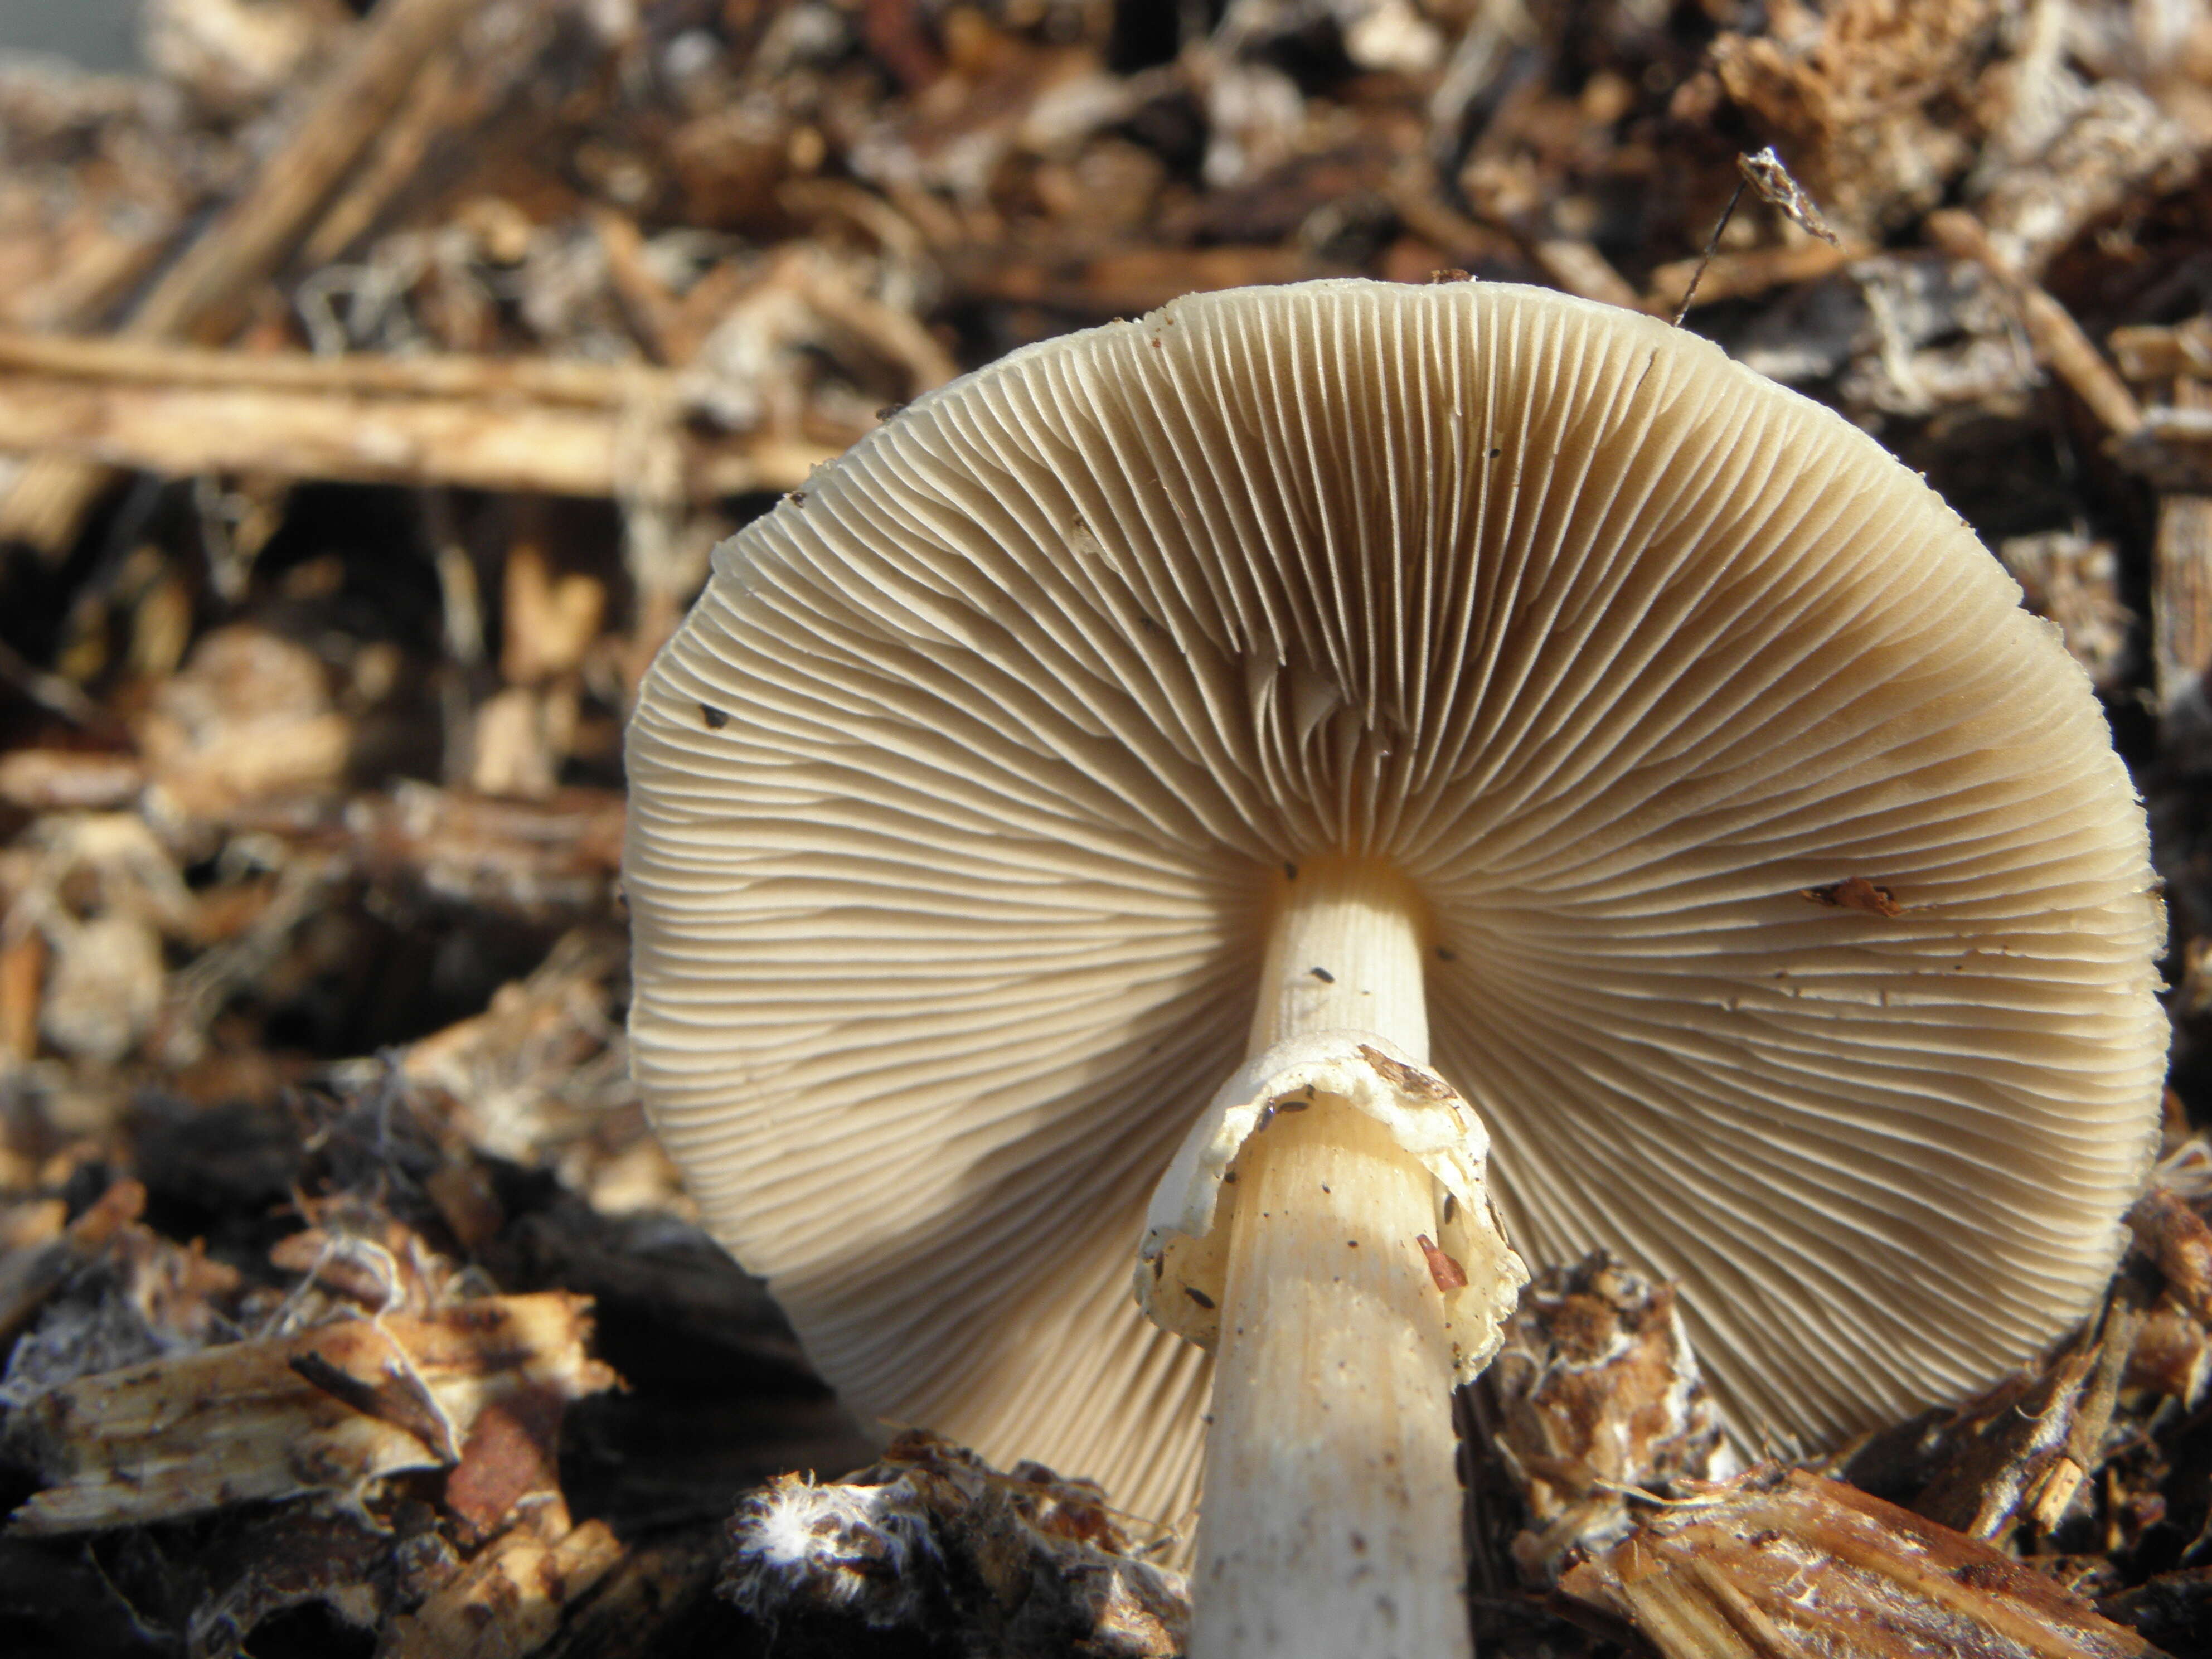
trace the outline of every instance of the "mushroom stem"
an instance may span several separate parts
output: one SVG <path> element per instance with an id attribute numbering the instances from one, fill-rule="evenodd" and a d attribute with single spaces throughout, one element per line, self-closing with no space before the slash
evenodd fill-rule
<path id="1" fill-rule="evenodd" d="M 1243 1185 L 1231 1226 L 1200 1529 L 1190 1659 L 1247 1659 L 1247 1656 L 1436 1659 L 1471 1656 L 1450 1397 L 1454 1364 L 1442 1297 L 1415 1239 L 1440 1234 L 1436 1182 L 1379 1121 L 1325 1094 L 1301 1110 L 1282 1105 L 1239 1152 L 1233 1171 Z M 1419 911 L 1411 885 L 1386 869 L 1346 861 L 1305 868 L 1289 881 L 1272 936 L 1253 1037 L 1255 1053 L 1288 1037 L 1344 1028 L 1382 1036 L 1414 1058 L 1427 1056 Z"/>
<path id="2" fill-rule="evenodd" d="M 1428 1061 L 1429 1037 L 1423 961 L 1424 908 L 1412 883 L 1391 867 L 1370 860 L 1332 858 L 1286 866 L 1267 945 L 1248 1054 L 1255 1056 L 1289 1038 L 1329 1029 L 1380 1035 L 1416 1061 Z"/>

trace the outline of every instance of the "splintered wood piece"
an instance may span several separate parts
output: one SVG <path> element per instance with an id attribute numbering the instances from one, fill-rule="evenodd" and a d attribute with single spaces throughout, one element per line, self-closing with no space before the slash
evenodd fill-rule
<path id="1" fill-rule="evenodd" d="M 2155 688 L 2161 709 L 2169 710 L 2212 669 L 2212 495 L 2203 493 L 2201 483 L 2197 490 L 2161 490 L 2153 559 L 2153 646 Z M 2212 416 L 2212 384 L 2193 377 L 2179 377 L 2173 382 L 2172 414 Z"/>
<path id="2" fill-rule="evenodd" d="M 177 477 L 227 471 L 344 482 L 437 485 L 610 498 L 626 489 L 631 409 L 451 395 L 366 396 L 337 386 L 220 384 L 210 379 L 111 380 L 84 375 L 28 373 L 8 375 L 0 409 L 0 451 L 64 453 Z M 704 436 L 676 426 L 681 489 L 693 498 L 794 488 L 837 447 L 777 434 Z M 646 394 L 662 382 L 640 381 Z"/>
<path id="3" fill-rule="evenodd" d="M 1608 1547 L 1630 1531 L 1629 1492 L 1734 1474 L 1741 1467 L 1723 1442 L 1720 1423 L 1689 1345 L 1673 1285 L 1651 1283 L 1601 1250 L 1571 1267 L 1547 1269 L 1524 1293 L 1507 1327 L 1505 1342 L 1485 1381 L 1499 1415 L 1494 1442 L 1520 1480 L 1532 1526 L 1512 1543 L 1512 1557 L 1525 1582 L 1548 1587 L 1571 1555 Z"/>
<path id="4" fill-rule="evenodd" d="M 521 1659 L 541 1650 L 558 1632 L 563 1608 L 587 1591 L 622 1560 L 623 1547 L 604 1522 L 595 1520 L 567 1530 L 565 1506 L 555 1503 L 532 1507 L 519 1522 L 433 1594 L 418 1610 L 393 1620 L 380 1652 L 391 1659 Z"/>
<path id="5" fill-rule="evenodd" d="M 723 1547 L 718 1534 L 686 1532 L 632 1547 L 586 1603 L 564 1620 L 560 1632 L 544 1651 L 546 1659 L 647 1659 L 669 1650 L 669 1632 L 684 1626 L 710 1597 Z"/>
<path id="6" fill-rule="evenodd" d="M 349 1491 L 379 1475 L 451 1462 L 489 1406 L 527 1389 L 552 1390 L 569 1401 L 613 1385 L 612 1370 L 587 1356 L 589 1299 L 556 1292 L 461 1302 L 429 1318 L 355 1319 L 282 1338 L 239 1342 L 80 1378 L 40 1395 L 15 1414 L 9 1437 L 49 1485 L 15 1513 L 13 1532 L 45 1535 L 172 1519 L 239 1503 L 318 1490 Z"/>
<path id="7" fill-rule="evenodd" d="M 2142 1637 L 2103 1618 L 2052 1580 L 1987 1546 L 1838 1481 L 1769 1466 L 1645 1519 L 1638 1531 L 1608 1553 L 1577 1565 L 1562 1579 L 1559 1593 L 1571 1607 L 1603 1621 L 1626 1623 L 1666 1659 L 1797 1659 L 1814 1653 L 1850 1653 L 1856 1659 L 1912 1659 L 2007 1652 L 2048 1659 L 2131 1659 L 2156 1652 Z"/>
<path id="8" fill-rule="evenodd" d="M 2036 356 L 2068 386 L 2117 438 L 2126 439 L 2143 426 L 2143 412 L 2131 392 L 2062 304 L 2040 286 L 2025 277 L 1991 243 L 1986 230 L 1972 215 L 1959 210 L 1942 210 L 1929 215 L 1924 225 L 1930 238 L 1949 257 L 1977 263 L 1993 276 L 2011 298 Z"/>

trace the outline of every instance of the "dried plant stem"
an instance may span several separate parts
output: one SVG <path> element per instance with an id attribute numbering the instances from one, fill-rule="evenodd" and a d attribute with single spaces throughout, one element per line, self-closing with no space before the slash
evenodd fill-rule
<path id="1" fill-rule="evenodd" d="M 155 284 L 121 331 L 136 339 L 160 339 L 222 333 L 251 288 L 278 267 L 343 176 L 380 131 L 422 66 L 476 9 L 473 0 L 391 0 L 357 27 L 343 56 L 306 106 L 307 112 L 237 199 Z M 53 558 L 64 552 L 108 475 L 104 468 L 72 454 L 40 454 L 0 499 L 0 541 L 24 541 Z"/>
<path id="2" fill-rule="evenodd" d="M 1437 1230 L 1436 1183 L 1381 1123 L 1324 1095 L 1304 1110 L 1282 1110 L 1248 1143 L 1235 1168 L 1244 1186 L 1231 1233 L 1197 1553 L 1191 1659 L 1259 1656 L 1442 1659 L 1470 1655 L 1450 1405 L 1451 1361 L 1442 1300 L 1414 1240 Z M 1288 1036 L 1346 1028 L 1381 1036 L 1418 1059 L 1427 1054 L 1419 905 L 1408 884 L 1388 872 L 1350 861 L 1304 870 L 1289 882 L 1271 940 L 1252 1042 L 1255 1053 Z"/>

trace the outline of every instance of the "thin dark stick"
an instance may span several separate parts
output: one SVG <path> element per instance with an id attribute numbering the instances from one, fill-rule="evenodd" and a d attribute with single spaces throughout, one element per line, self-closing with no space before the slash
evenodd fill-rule
<path id="1" fill-rule="evenodd" d="M 1678 327 L 1682 325 L 1706 269 L 1717 250 L 1718 243 L 1749 182 L 1741 177 L 1735 191 L 1720 215 L 1698 263 L 1687 286 L 1682 301 L 1673 319 L 1673 325 Z"/>

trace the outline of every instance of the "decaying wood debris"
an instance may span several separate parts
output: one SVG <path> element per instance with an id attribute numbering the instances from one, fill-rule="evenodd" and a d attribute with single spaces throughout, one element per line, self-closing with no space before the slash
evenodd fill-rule
<path id="1" fill-rule="evenodd" d="M 895 1440 L 881 1461 L 832 1485 L 787 1475 L 744 1499 L 733 1520 L 720 1593 L 778 1632 L 778 1648 L 794 1656 L 853 1654 L 858 1644 L 894 1632 L 921 1636 L 945 1651 L 1020 1659 L 1078 1652 L 1127 1659 L 1166 1659 L 1182 1650 L 1189 1610 L 1182 1576 L 1139 1557 L 1096 1486 L 1063 1481 L 1041 1465 L 1025 1464 L 1001 1474 L 957 1445 L 912 1431 Z"/>
<path id="2" fill-rule="evenodd" d="M 1524 1493 L 1532 1529 L 1513 1541 L 1513 1559 L 1528 1582 L 1542 1588 L 1556 1582 L 1563 1560 L 1612 1545 L 1631 1530 L 1630 1498 L 1679 1480 L 1701 1480 L 1732 1475 L 1739 1468 L 1698 1371 L 1669 1285 L 1650 1283 L 1601 1252 L 1570 1270 L 1547 1270 L 1526 1290 L 1482 1391 L 1495 1402 L 1497 1423 L 1490 1441 Z"/>
<path id="3" fill-rule="evenodd" d="M 1618 1617 L 1667 1659 L 1778 1659 L 1825 1650 L 1866 1656 L 2015 1652 L 2045 1659 L 2130 1659 L 2155 1651 L 2140 1635 L 2107 1620 L 2048 1577 L 1994 1550 L 1838 1481 L 1768 1468 L 1687 1498 L 1606 1554 L 1574 1568 L 1561 1583 L 1561 1596 L 1577 1609 Z"/>
<path id="4" fill-rule="evenodd" d="M 1122 1516 L 1074 1470 L 994 1472 L 919 1437 L 884 1457 L 817 1382 L 768 1295 L 700 1235 L 627 1081 L 621 730 L 638 677 L 699 586 L 714 543 L 908 401 L 1015 346 L 1207 288 L 1334 275 L 1537 282 L 1673 319 L 1863 425 L 1930 478 L 2066 634 L 2148 799 L 2172 919 L 2175 1062 L 2165 1157 L 2100 1318 L 2036 1367 L 1851 1447 L 1781 1447 L 1711 1414 L 1665 1286 L 1601 1260 L 1547 1280 L 1484 1390 L 1464 1401 L 1474 1609 L 1485 1654 L 1916 1652 L 2212 1653 L 2212 20 L 2201 5 L 2107 0 L 145 0 L 149 70 L 117 76 L 0 58 L 0 1652 L 188 1656 L 1176 1651 L 1178 1516 Z M 1806 891 L 1806 904 L 1911 922 L 1871 868 Z"/>
<path id="5" fill-rule="evenodd" d="M 177 1518 L 237 1504 L 314 1491 L 349 1492 L 403 1468 L 447 1468 L 463 1483 L 492 1478 L 474 1474 L 534 1416 L 556 1421 L 568 1401 L 612 1384 L 612 1372 L 585 1357 L 586 1330 L 579 1298 L 551 1295 L 464 1300 L 427 1319 L 374 1315 L 316 1328 L 293 1336 L 237 1341 L 17 1393 L 9 1424 L 17 1454 L 46 1485 L 13 1518 L 20 1535 L 45 1536 Z"/>

